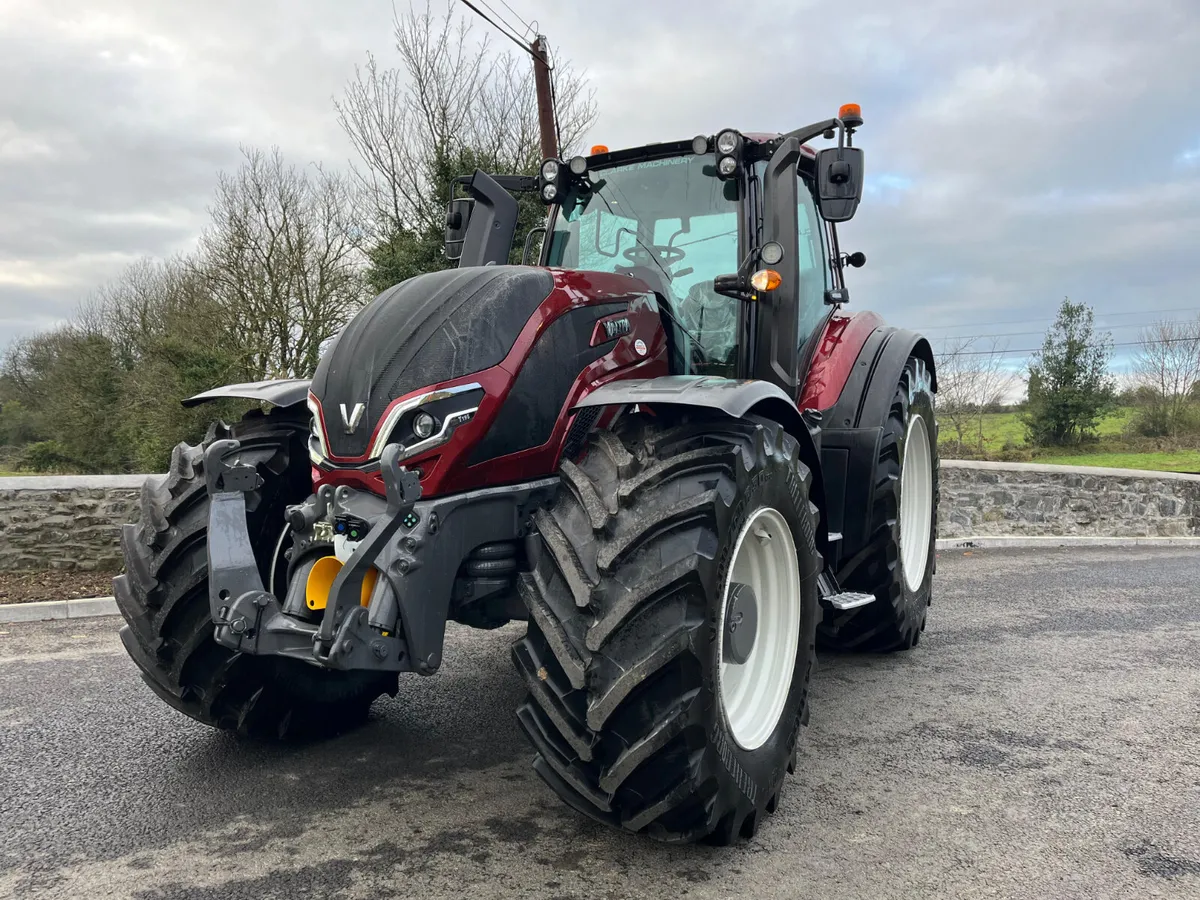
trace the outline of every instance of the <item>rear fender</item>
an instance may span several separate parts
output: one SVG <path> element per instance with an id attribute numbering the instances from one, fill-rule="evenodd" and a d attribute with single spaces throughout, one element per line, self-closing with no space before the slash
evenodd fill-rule
<path id="1" fill-rule="evenodd" d="M 737 380 L 713 376 L 664 376 L 644 379 L 626 379 L 607 383 L 595 389 L 574 404 L 574 409 L 642 404 L 654 407 L 687 407 L 716 410 L 734 418 L 757 416 L 777 422 L 799 442 L 802 458 L 812 471 L 813 477 L 810 499 L 819 509 L 816 547 L 824 556 L 829 550 L 825 495 L 820 452 L 821 431 L 817 421 L 810 427 L 793 402 L 780 387 L 762 380 Z"/>
<path id="2" fill-rule="evenodd" d="M 931 346 L 925 338 L 911 331 L 884 326 L 873 330 L 862 344 L 835 403 L 823 412 L 822 459 L 825 474 L 831 532 L 842 534 L 833 561 L 835 569 L 862 549 L 870 539 L 872 505 L 881 436 L 901 374 L 910 356 L 922 359 L 927 366 L 933 392 L 937 387 L 935 367 Z"/>
<path id="3" fill-rule="evenodd" d="M 283 379 L 227 385 L 210 390 L 180 401 L 184 407 L 193 407 L 208 402 L 221 399 L 247 399 L 270 403 L 279 407 L 288 407 L 305 403 L 308 395 L 310 382 L 308 379 Z"/>
<path id="4" fill-rule="evenodd" d="M 836 403 L 824 418 L 831 427 L 852 428 L 868 428 L 883 425 L 886 420 L 895 390 L 908 359 L 915 356 L 925 362 L 931 379 L 931 389 L 936 393 L 937 383 L 934 356 L 928 340 L 912 331 L 884 326 L 873 332 L 863 346 Z"/>

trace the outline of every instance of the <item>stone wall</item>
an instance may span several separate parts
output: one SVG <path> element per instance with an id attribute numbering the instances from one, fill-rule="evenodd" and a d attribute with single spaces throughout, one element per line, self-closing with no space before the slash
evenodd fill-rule
<path id="1" fill-rule="evenodd" d="M 950 538 L 997 536 L 1200 536 L 1200 477 L 1128 470 L 944 460 L 941 471 L 940 537 Z M 141 484 L 147 476 L 0 477 L 0 569 L 51 568 L 117 571 L 120 567 L 119 528 L 136 517 Z"/>
<path id="2" fill-rule="evenodd" d="M 1152 537 L 1200 536 L 1200 476 L 1118 469 L 948 460 L 942 461 L 939 537 L 950 538 L 1017 535 L 1022 536 L 1089 536 Z"/>
<path id="3" fill-rule="evenodd" d="M 122 565 L 119 538 L 120 525 L 135 520 L 138 510 L 140 489 L 147 475 L 91 476 L 11 477 L 0 478 L 0 570 L 53 568 L 108 571 L 119 571 Z"/>

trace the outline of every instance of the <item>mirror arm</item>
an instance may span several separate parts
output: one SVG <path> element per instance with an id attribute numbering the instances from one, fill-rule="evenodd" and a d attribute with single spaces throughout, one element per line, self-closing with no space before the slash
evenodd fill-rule
<path id="1" fill-rule="evenodd" d="M 740 272 L 736 274 L 715 276 L 713 283 L 713 289 L 717 294 L 733 299 L 747 301 L 752 299 L 753 289 L 745 275 Z"/>
<path id="2" fill-rule="evenodd" d="M 836 117 L 800 128 L 782 135 L 771 144 L 780 144 L 790 138 L 795 138 L 801 145 L 822 135 L 827 131 L 834 129 L 838 130 L 838 146 L 841 150 L 845 145 L 846 127 L 841 119 Z"/>

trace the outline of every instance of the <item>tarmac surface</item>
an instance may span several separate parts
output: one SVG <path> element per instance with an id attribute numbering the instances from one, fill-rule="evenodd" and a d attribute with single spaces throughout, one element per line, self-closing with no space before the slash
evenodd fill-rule
<path id="1" fill-rule="evenodd" d="M 801 766 L 755 840 L 732 848 L 665 846 L 592 823 L 562 805 L 534 775 L 512 712 L 523 691 L 507 655 L 518 625 L 487 633 L 452 627 L 441 673 L 431 679 L 405 676 L 398 698 L 379 702 L 367 727 L 329 742 L 298 747 L 244 745 L 170 710 L 149 692 L 121 647 L 114 618 L 0 625 L 0 897 L 255 898 L 450 898 L 1001 897 L 1063 898 L 1200 897 L 1200 553 L 1193 549 L 942 552 L 928 630 L 915 652 L 887 657 L 825 656 L 816 677 L 811 725 L 802 737 Z"/>

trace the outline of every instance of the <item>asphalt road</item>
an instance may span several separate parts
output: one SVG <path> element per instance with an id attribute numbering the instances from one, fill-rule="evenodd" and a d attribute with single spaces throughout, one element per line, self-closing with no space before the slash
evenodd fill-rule
<path id="1" fill-rule="evenodd" d="M 1200 556 L 1195 550 L 1120 550 L 942 552 L 930 627 L 917 651 L 892 657 L 823 657 L 800 765 L 779 808 L 754 841 L 731 849 L 663 846 L 593 824 L 559 804 L 528 767 L 530 755 L 511 715 L 521 690 L 506 653 L 516 627 L 489 634 L 454 628 L 441 675 L 406 679 L 398 698 L 379 703 L 366 728 L 328 743 L 289 749 L 241 745 L 164 707 L 141 682 L 117 641 L 115 619 L 0 626 L 0 784 L 0 897 L 272 898 L 665 897 L 1000 897 L 1061 898 L 1200 897 Z"/>

